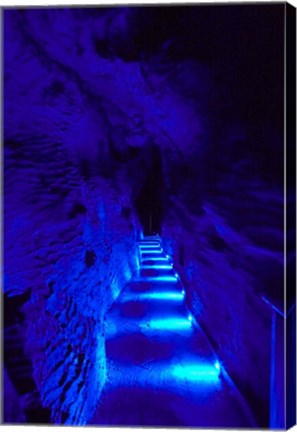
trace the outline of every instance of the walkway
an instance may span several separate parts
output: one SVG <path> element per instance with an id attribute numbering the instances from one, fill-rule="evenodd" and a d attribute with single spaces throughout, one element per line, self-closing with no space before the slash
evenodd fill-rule
<path id="1" fill-rule="evenodd" d="M 108 313 L 106 324 L 107 379 L 98 408 L 91 423 L 101 425 L 200 427 L 247 427 L 255 426 L 246 407 L 232 382 L 227 379 L 206 337 L 187 309 L 185 303 L 185 293 L 178 276 L 174 271 L 170 257 L 165 254 L 159 237 L 151 237 L 139 242 L 140 256 L 140 267 L 138 273 L 123 290 L 120 296 Z"/>

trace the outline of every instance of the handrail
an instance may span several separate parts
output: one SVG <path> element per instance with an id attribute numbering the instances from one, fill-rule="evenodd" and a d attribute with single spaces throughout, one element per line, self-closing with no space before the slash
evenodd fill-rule
<path id="1" fill-rule="evenodd" d="M 287 319 L 294 309 L 296 305 L 294 302 L 286 313 L 282 311 L 269 300 L 268 299 L 266 296 L 261 296 L 261 299 L 267 304 L 281 316 L 286 319 Z"/>
<path id="2" fill-rule="evenodd" d="M 287 317 L 285 313 L 282 311 L 269 300 L 268 299 L 267 297 L 263 296 L 261 296 L 261 299 L 267 304 L 280 315 L 284 318 L 286 318 Z"/>

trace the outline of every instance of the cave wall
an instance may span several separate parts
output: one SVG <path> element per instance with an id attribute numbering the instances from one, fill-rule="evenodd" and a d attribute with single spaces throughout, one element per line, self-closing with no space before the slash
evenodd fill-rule
<path id="1" fill-rule="evenodd" d="M 25 409 L 32 411 L 39 391 L 41 406 L 50 408 L 50 419 L 57 423 L 83 424 L 96 406 L 105 378 L 104 325 L 104 314 L 132 274 L 137 262 L 135 247 L 136 232 L 132 218 L 123 216 L 123 197 L 118 195 L 104 182 L 98 180 L 88 181 L 79 180 L 75 188 L 71 188 L 71 180 L 65 174 L 59 178 L 49 162 L 45 175 L 54 177 L 62 189 L 68 187 L 71 192 L 67 198 L 62 199 L 44 189 L 36 204 L 32 203 L 30 182 L 34 176 L 34 167 L 30 176 L 27 167 L 22 170 L 12 166 L 6 174 L 21 182 L 26 192 L 17 192 L 19 185 L 6 186 L 6 193 L 15 197 L 16 202 L 10 203 L 7 198 L 5 209 L 5 235 L 6 239 L 5 264 L 5 290 L 4 304 L 6 325 L 5 330 L 5 354 L 11 379 L 18 386 L 23 399 L 32 397 Z M 20 204 L 24 210 L 20 216 L 19 212 Z M 64 159 L 65 167 L 66 172 L 68 159 Z M 35 380 L 28 383 L 28 376 Z M 37 420 L 41 419 L 36 409 Z M 31 163 L 30 158 L 23 163 Z M 50 203 L 54 198 L 55 204 Z"/>
<path id="2" fill-rule="evenodd" d="M 136 267 L 135 242 L 141 229 L 134 206 L 151 167 L 147 149 L 157 145 L 177 164 L 185 143 L 192 147 L 201 128 L 196 106 L 184 100 L 182 88 L 185 76 L 191 77 L 192 87 L 198 84 L 196 92 L 203 92 L 208 80 L 204 67 L 182 58 L 176 66 L 168 53 L 169 47 L 156 41 L 143 47 L 138 36 L 146 29 L 150 31 L 152 40 L 151 20 L 157 16 L 155 9 L 145 15 L 143 9 L 115 8 L 87 9 L 73 8 L 24 8 L 4 10 L 4 290 L 6 387 L 12 400 L 17 400 L 23 418 L 30 422 L 86 424 L 97 402 L 105 379 L 104 314 Z M 20 417 L 7 407 L 5 422 L 16 422 Z"/>
<path id="3" fill-rule="evenodd" d="M 214 68 L 221 83 L 214 81 L 216 96 L 211 99 L 207 117 L 210 131 L 205 141 L 201 141 L 192 152 L 183 151 L 183 167 L 179 166 L 180 175 L 163 222 L 163 240 L 167 252 L 174 257 L 174 263 L 186 290 L 188 307 L 207 335 L 222 364 L 250 405 L 259 425 L 268 428 L 271 405 L 270 398 L 283 407 L 284 312 L 284 209 L 283 96 L 281 88 L 284 79 L 282 67 L 283 15 L 285 9 L 281 6 L 277 9 L 256 9 L 250 8 L 243 21 L 237 19 L 231 31 L 226 31 L 222 38 L 236 37 L 236 42 L 228 44 L 228 52 L 222 51 L 212 62 L 226 72 L 222 75 Z M 277 349 L 274 359 L 272 353 L 272 318 L 277 308 L 277 323 L 275 336 Z M 271 374 L 274 361 L 277 366 L 274 377 L 279 387 L 278 393 L 274 394 Z M 278 427 L 284 427 L 283 411 L 278 418 Z M 220 26 L 224 28 L 229 21 L 221 16 Z M 220 43 L 215 42 L 214 47 L 221 47 Z M 209 20 L 211 14 L 204 13 Z M 252 62 L 258 55 L 260 60 Z M 274 78 L 275 88 L 271 87 Z"/>
<path id="4" fill-rule="evenodd" d="M 269 424 L 271 380 L 272 318 L 274 312 L 271 306 L 263 301 L 263 295 L 274 290 L 278 292 L 280 301 L 282 300 L 283 280 L 283 257 L 281 244 L 277 250 L 271 251 L 269 246 L 259 246 L 242 233 L 237 233 L 228 220 L 221 217 L 220 213 L 221 207 L 210 207 L 210 203 L 203 203 L 203 211 L 198 215 L 189 214 L 183 209 L 179 207 L 172 211 L 166 222 L 163 234 L 166 251 L 174 257 L 174 264 L 186 289 L 186 302 L 196 320 L 208 337 L 222 365 L 244 396 L 252 410 L 258 423 L 265 427 Z M 284 318 L 278 314 L 276 334 L 277 346 L 276 359 L 277 369 L 276 374 L 280 392 L 278 396 L 280 405 L 283 395 L 283 370 L 284 347 L 283 343 L 284 325 Z M 253 203 L 253 208 L 264 203 L 260 201 Z M 247 198 L 241 202 L 243 206 L 247 206 Z M 279 206 L 279 216 L 281 219 L 281 206 Z M 277 234 L 281 236 L 281 228 Z"/>
<path id="5" fill-rule="evenodd" d="M 4 377 L 8 392 L 21 408 L 19 413 L 7 408 L 5 422 L 19 421 L 21 417 L 31 422 L 48 422 L 84 425 L 95 407 L 105 380 L 104 315 L 137 265 L 135 241 L 139 230 L 138 223 L 131 209 L 130 190 L 120 177 L 110 175 L 108 165 L 103 176 L 100 172 L 99 144 L 106 134 L 102 112 L 96 111 L 71 72 L 45 57 L 34 43 L 34 38 L 27 39 L 17 18 L 18 12 L 10 11 L 5 13 L 5 90 L 4 113 L 5 117 L 4 174 L 4 310 L 5 318 L 4 341 L 6 373 Z"/>

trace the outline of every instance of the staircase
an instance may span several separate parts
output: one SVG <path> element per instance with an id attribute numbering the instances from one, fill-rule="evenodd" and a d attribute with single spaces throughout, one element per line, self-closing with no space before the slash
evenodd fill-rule
<path id="1" fill-rule="evenodd" d="M 160 237 L 147 237 L 139 242 L 139 260 L 140 264 L 138 272 L 122 291 L 120 296 L 109 311 L 106 322 L 106 338 L 107 378 L 97 410 L 90 424 L 126 426 L 216 427 L 248 428 L 256 426 L 252 417 L 244 401 L 218 361 L 205 335 L 188 310 L 185 302 L 186 294 L 178 275 L 174 270 L 171 258 L 164 252 Z"/>

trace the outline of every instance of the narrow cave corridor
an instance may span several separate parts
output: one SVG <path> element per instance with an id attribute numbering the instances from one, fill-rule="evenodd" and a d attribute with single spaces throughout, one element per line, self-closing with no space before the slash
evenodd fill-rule
<path id="1" fill-rule="evenodd" d="M 159 7 L 155 6 L 6 8 L 3 12 L 3 116 L 3 366 L 4 422 L 8 424 L 103 425 L 282 428 L 284 424 L 284 330 L 286 315 L 283 274 L 284 269 L 283 74 L 283 42 L 284 4 Z M 287 269 L 294 267 L 294 247 L 288 242 Z M 294 299 L 288 299 L 288 312 L 295 309 Z"/>
<path id="2" fill-rule="evenodd" d="M 157 236 L 143 237 L 139 244 L 139 269 L 123 290 L 106 317 L 106 337 L 107 381 L 98 407 L 90 423 L 100 425 L 195 427 L 198 423 L 200 427 L 242 427 L 249 428 L 257 425 L 250 409 L 230 379 L 226 377 L 207 338 L 187 308 L 185 301 L 186 293 L 174 268 L 171 258 L 163 251 L 161 238 Z"/>
<path id="3" fill-rule="evenodd" d="M 164 202 L 166 198 L 166 189 L 162 172 L 162 167 L 161 152 L 157 146 L 152 146 L 146 154 L 146 158 L 149 163 L 149 169 L 143 185 L 135 201 L 135 207 L 139 217 L 139 219 L 143 228 L 143 232 L 145 236 L 161 234 L 162 230 L 161 226 L 162 224 L 162 207 L 164 206 Z"/>

